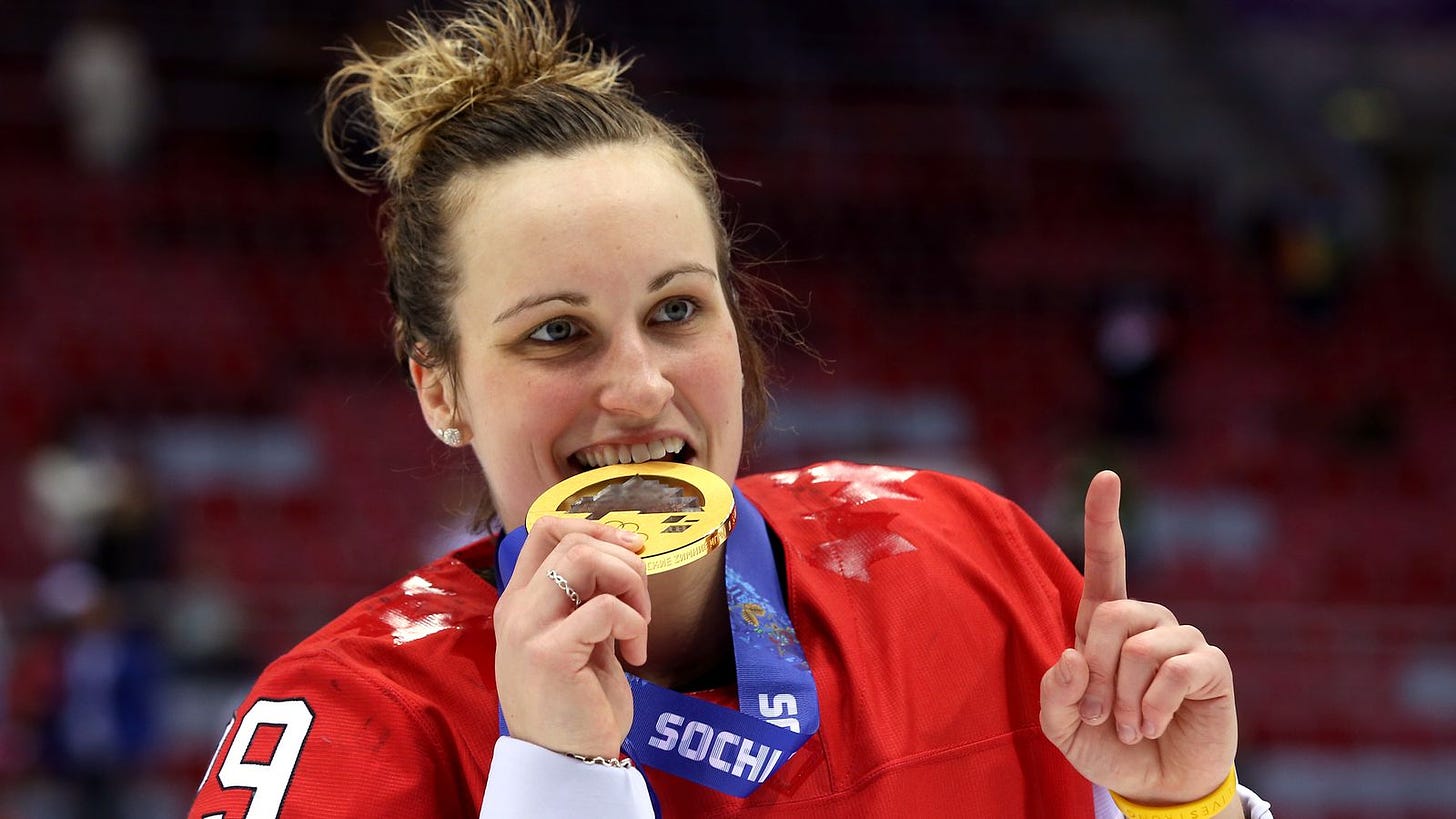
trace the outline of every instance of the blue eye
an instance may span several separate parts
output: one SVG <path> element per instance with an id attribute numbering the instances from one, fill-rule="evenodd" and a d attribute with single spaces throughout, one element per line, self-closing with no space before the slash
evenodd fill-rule
<path id="1" fill-rule="evenodd" d="M 690 299 L 682 298 L 675 298 L 663 302 L 654 313 L 652 319 L 658 322 L 675 323 L 685 321 L 693 316 L 698 310 L 697 304 Z"/>
<path id="2" fill-rule="evenodd" d="M 530 334 L 529 338 L 533 340 L 550 343 L 564 341 L 577 335 L 579 331 L 576 325 L 568 319 L 558 318 L 545 323 Z"/>

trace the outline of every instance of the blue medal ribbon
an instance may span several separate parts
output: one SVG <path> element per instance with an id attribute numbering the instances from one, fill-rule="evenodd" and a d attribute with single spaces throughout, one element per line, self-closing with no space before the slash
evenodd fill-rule
<path id="1" fill-rule="evenodd" d="M 790 622 L 764 520 L 758 510 L 734 487 L 737 522 L 725 545 L 725 577 L 739 697 L 738 712 L 628 675 L 634 702 L 634 720 L 622 750 L 637 763 L 662 770 L 737 797 L 747 797 L 798 750 L 819 727 L 819 710 L 815 684 L 799 641 Z M 522 526 L 503 536 L 498 552 L 499 588 L 503 590 L 515 568 L 527 532 Z M 502 735 L 509 735 L 503 713 L 500 719 Z"/>

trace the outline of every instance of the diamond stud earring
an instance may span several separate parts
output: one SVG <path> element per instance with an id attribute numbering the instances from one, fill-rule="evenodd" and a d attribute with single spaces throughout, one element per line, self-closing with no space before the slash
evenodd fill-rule
<path id="1" fill-rule="evenodd" d="M 458 428 L 452 427 L 435 429 L 434 432 L 438 439 L 448 446 L 453 447 L 458 447 L 462 445 L 462 437 L 461 432 Z"/>

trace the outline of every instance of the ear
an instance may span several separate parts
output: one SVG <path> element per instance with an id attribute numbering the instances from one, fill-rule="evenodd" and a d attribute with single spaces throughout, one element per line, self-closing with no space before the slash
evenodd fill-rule
<path id="1" fill-rule="evenodd" d="M 432 432 L 450 428 L 460 429 L 461 443 L 468 442 L 470 431 L 459 411 L 458 395 L 446 370 L 442 367 L 427 367 L 411 357 L 408 365 L 410 374 L 425 422 Z"/>

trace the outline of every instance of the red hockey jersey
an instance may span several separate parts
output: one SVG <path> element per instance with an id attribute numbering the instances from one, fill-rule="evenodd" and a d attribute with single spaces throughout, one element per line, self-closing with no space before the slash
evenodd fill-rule
<path id="1" fill-rule="evenodd" d="M 969 815 L 1091 817 L 1091 788 L 1040 733 L 1038 679 L 1069 643 L 1081 580 L 1054 544 L 1017 506 L 970 482 L 936 473 L 837 462 L 742 479 L 739 484 L 783 543 L 789 613 L 815 678 L 822 716 L 819 731 L 755 793 L 741 800 L 649 768 L 644 770 L 667 816 L 876 816 Z M 380 816 L 477 817 L 498 729 L 493 654 L 493 539 L 443 557 L 350 609 L 267 668 L 229 725 L 189 815 L 192 819 L 275 819 Z M 700 695 L 736 706 L 732 687 Z"/>

